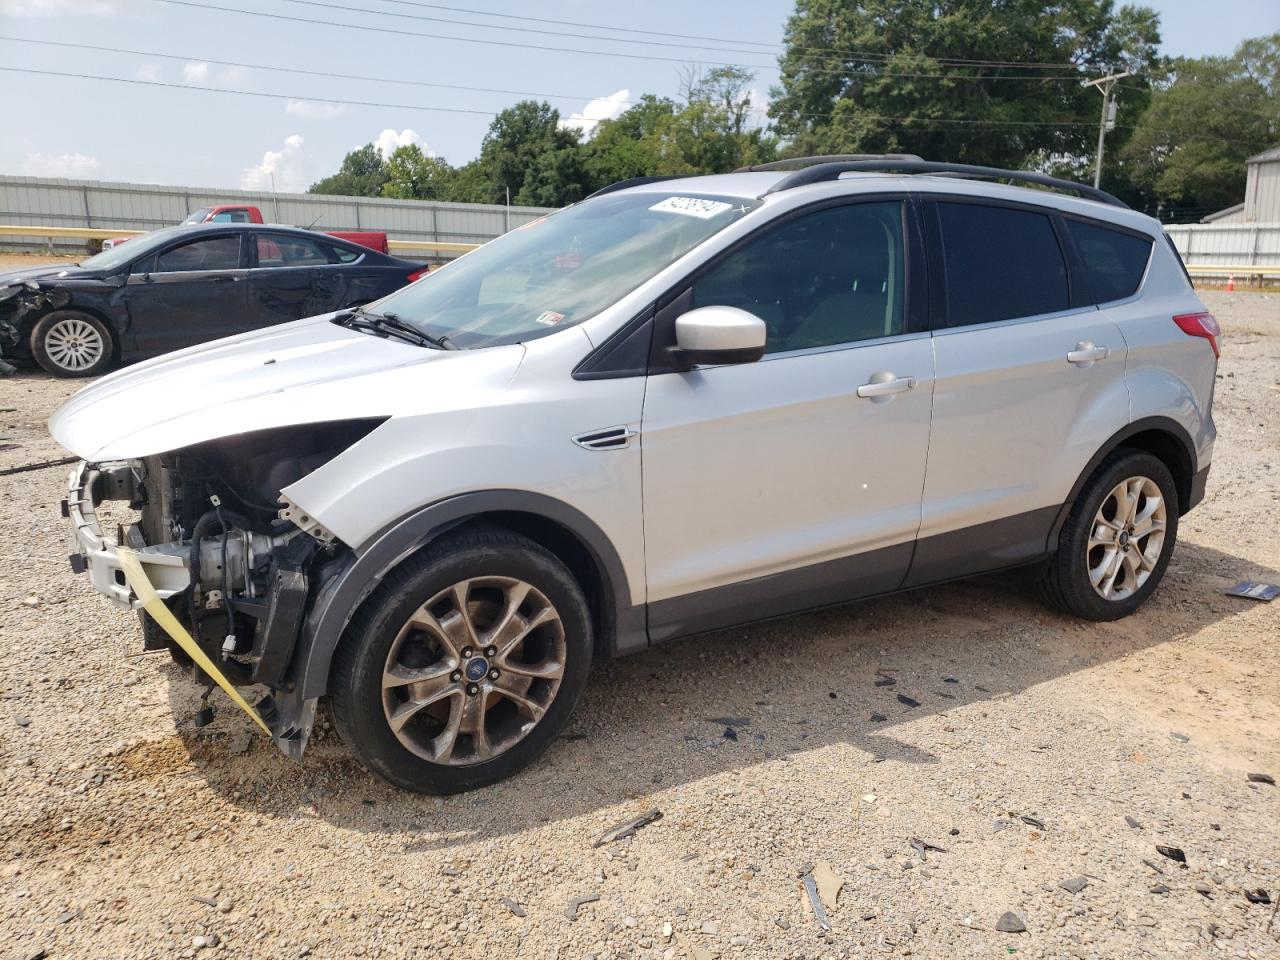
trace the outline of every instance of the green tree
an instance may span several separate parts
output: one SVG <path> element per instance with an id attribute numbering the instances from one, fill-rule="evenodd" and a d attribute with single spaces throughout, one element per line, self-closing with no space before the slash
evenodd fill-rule
<path id="1" fill-rule="evenodd" d="M 403 199 L 442 200 L 449 196 L 455 171 L 444 159 L 426 155 L 417 144 L 408 144 L 396 148 L 386 160 L 385 169 L 388 177 L 381 190 L 382 196 Z"/>
<path id="2" fill-rule="evenodd" d="M 786 51 L 780 59 L 781 75 L 769 111 L 791 154 L 910 152 L 934 159 L 1012 167 L 1023 167 L 1030 158 L 1079 158 L 1089 155 L 1101 104 L 1096 92 L 1081 87 L 1081 79 L 1118 67 L 1150 72 L 1157 67 L 1158 17 L 1148 8 L 1124 7 L 1117 11 L 1109 0 L 799 0 L 785 30 Z M 1136 95 L 1130 110 L 1141 109 L 1136 92 L 1148 82 L 1142 78 L 1131 82 Z"/>
<path id="3" fill-rule="evenodd" d="M 1280 93 L 1276 86 L 1276 69 L 1280 56 L 1280 34 L 1244 42 L 1232 56 L 1177 60 L 1172 64 L 1171 80 L 1153 93 L 1149 108 L 1144 112 L 1122 154 L 1127 177 L 1154 202 L 1165 217 L 1195 220 L 1207 213 L 1238 203 L 1243 199 L 1247 157 L 1274 144 L 1280 125 Z"/>
<path id="4" fill-rule="evenodd" d="M 512 204 L 543 206 L 560 206 L 583 199 L 585 183 L 579 152 L 579 136 L 576 130 L 560 127 L 560 113 L 545 102 L 524 100 L 499 113 L 493 120 L 481 146 L 479 162 L 488 182 L 487 203 L 503 203 L 509 187 Z"/>
<path id="5" fill-rule="evenodd" d="M 380 195 L 388 176 L 384 158 L 372 142 L 347 154 L 342 163 L 338 172 L 311 185 L 308 192 L 320 194 L 375 197 Z"/>

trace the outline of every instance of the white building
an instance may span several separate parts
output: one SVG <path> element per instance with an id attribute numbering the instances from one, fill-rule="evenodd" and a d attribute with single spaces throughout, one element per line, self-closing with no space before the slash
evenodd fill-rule
<path id="1" fill-rule="evenodd" d="M 1280 146 L 1276 146 L 1247 159 L 1247 178 L 1244 202 L 1206 216 L 1200 222 L 1221 224 L 1244 223 L 1280 223 Z"/>

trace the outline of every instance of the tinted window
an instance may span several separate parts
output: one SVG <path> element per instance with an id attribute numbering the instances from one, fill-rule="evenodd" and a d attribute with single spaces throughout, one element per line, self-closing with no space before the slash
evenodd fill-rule
<path id="1" fill-rule="evenodd" d="M 363 253 L 345 248 L 341 247 L 332 247 L 331 249 L 334 253 L 338 262 L 346 264 L 353 263 L 362 257 Z"/>
<path id="2" fill-rule="evenodd" d="M 201 271 L 235 269 L 239 266 L 239 236 L 233 235 L 196 240 L 162 252 L 158 256 L 154 272 Z"/>
<path id="3" fill-rule="evenodd" d="M 209 222 L 249 222 L 249 217 L 247 211 L 241 210 L 232 210 L 228 211 L 221 211 L 212 217 Z"/>
<path id="4" fill-rule="evenodd" d="M 309 238 L 275 234 L 257 235 L 258 267 L 305 266 L 325 264 L 329 262 L 327 254 L 322 246 Z"/>
<path id="5" fill-rule="evenodd" d="M 1151 251 L 1152 240 L 1093 224 L 1067 219 L 1067 226 L 1085 267 L 1087 283 L 1094 303 L 1101 303 L 1124 298 L 1135 293 L 1143 277 Z"/>
<path id="6" fill-rule="evenodd" d="M 1022 210 L 965 203 L 938 203 L 945 259 L 949 326 L 962 326 L 1055 312 L 1069 308 L 1069 295 L 1065 261 L 1048 215 Z"/>
<path id="7" fill-rule="evenodd" d="M 847 343 L 903 333 L 903 242 L 901 205 L 896 202 L 859 204 L 830 208 L 792 220 L 747 243 L 696 282 L 693 292 L 693 306 L 732 305 L 759 316 L 768 327 L 767 353 Z"/>

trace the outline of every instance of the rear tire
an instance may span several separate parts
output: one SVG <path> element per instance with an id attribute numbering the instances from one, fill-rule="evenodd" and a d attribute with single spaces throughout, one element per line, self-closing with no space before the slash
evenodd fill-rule
<path id="1" fill-rule="evenodd" d="M 591 618 L 582 590 L 568 569 L 550 552 L 524 537 L 495 528 L 476 528 L 446 536 L 386 576 L 349 627 L 335 658 L 330 685 L 337 732 L 370 770 L 398 787 L 423 793 L 446 794 L 474 789 L 510 776 L 534 761 L 552 742 L 568 720 L 587 682 L 593 651 Z"/>
<path id="2" fill-rule="evenodd" d="M 55 376 L 68 378 L 96 376 L 106 370 L 113 358 L 113 338 L 105 324 L 91 314 L 73 310 L 58 310 L 45 315 L 33 327 L 30 339 L 31 352 L 38 364 L 47 372 Z"/>
<path id="3" fill-rule="evenodd" d="M 1176 543 L 1180 503 L 1174 478 L 1165 464 L 1149 453 L 1121 448 L 1102 463 L 1080 493 L 1060 534 L 1058 548 L 1038 585 L 1039 593 L 1051 605 L 1086 620 L 1109 621 L 1128 616 L 1146 601 L 1161 581 Z"/>

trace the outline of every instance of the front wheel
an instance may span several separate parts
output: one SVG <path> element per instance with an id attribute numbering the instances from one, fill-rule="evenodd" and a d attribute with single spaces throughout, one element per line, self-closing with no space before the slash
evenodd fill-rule
<path id="1" fill-rule="evenodd" d="M 585 686 L 592 657 L 591 621 L 582 591 L 571 573 L 551 553 L 527 539 L 503 530 L 479 529 L 445 537 L 386 577 L 349 628 L 335 660 L 331 690 L 337 728 L 347 744 L 371 770 L 399 787 L 426 793 L 453 793 L 484 786 L 521 770 L 546 749 L 565 724 Z"/>
<path id="2" fill-rule="evenodd" d="M 1133 613 L 1155 590 L 1165 572 L 1176 541 L 1180 502 L 1174 480 L 1164 462 L 1145 452 L 1121 449 L 1106 459 L 1080 493 L 1061 532 L 1058 548 L 1039 586 L 1049 603 L 1077 616 L 1096 621 L 1115 620 Z"/>
<path id="3" fill-rule="evenodd" d="M 112 358 L 112 336 L 106 326 L 93 315 L 73 310 L 59 310 L 46 315 L 35 324 L 31 334 L 31 353 L 44 370 L 58 377 L 84 377 L 97 375 L 106 369 Z"/>

